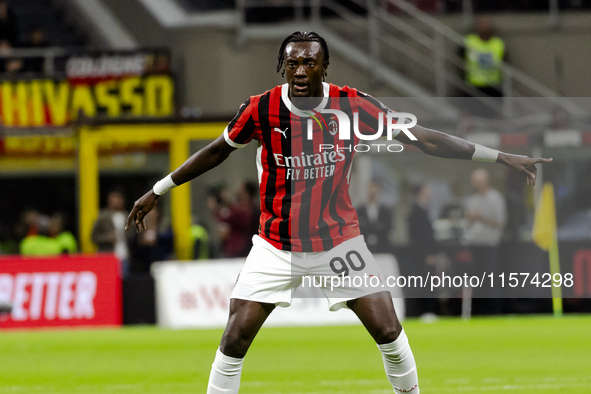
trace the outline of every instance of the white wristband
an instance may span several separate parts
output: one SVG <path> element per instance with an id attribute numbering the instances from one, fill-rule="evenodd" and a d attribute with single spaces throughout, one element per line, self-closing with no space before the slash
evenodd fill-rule
<path id="1" fill-rule="evenodd" d="M 172 189 L 177 186 L 173 181 L 170 173 L 169 175 L 164 178 L 156 183 L 153 188 L 154 193 L 159 196 L 164 194 L 171 190 Z"/>
<path id="2" fill-rule="evenodd" d="M 475 146 L 475 150 L 471 160 L 475 161 L 492 162 L 496 162 L 500 151 L 486 147 L 478 144 L 474 144 Z"/>

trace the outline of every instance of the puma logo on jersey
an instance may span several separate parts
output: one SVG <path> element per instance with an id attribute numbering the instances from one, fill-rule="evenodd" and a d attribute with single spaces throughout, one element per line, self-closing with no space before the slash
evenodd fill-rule
<path id="1" fill-rule="evenodd" d="M 285 130 L 281 130 L 280 128 L 276 127 L 272 130 L 280 133 L 287 139 L 287 137 L 286 132 L 288 131 L 288 127 L 287 126 Z"/>

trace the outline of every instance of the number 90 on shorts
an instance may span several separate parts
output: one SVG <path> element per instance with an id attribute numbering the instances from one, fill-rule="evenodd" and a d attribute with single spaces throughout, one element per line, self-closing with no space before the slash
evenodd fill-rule
<path id="1" fill-rule="evenodd" d="M 292 253 L 292 274 L 294 282 L 300 289 L 296 295 L 300 297 L 306 294 L 313 294 L 313 289 L 320 289 L 328 298 L 342 298 L 353 299 L 389 290 L 384 282 L 382 272 L 375 259 L 366 246 L 363 236 L 359 236 L 346 241 L 327 252 L 309 253 Z"/>

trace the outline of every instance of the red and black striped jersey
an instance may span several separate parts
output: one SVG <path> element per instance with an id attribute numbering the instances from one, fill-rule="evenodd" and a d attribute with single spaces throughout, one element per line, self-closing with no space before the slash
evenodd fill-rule
<path id="1" fill-rule="evenodd" d="M 259 225 L 259 235 L 278 249 L 300 252 L 316 252 L 329 250 L 341 243 L 360 234 L 357 214 L 352 205 L 349 193 L 349 182 L 353 158 L 359 138 L 351 126 L 351 139 L 340 139 L 338 131 L 339 123 L 329 110 L 338 110 L 350 117 L 352 125 L 355 114 L 360 134 L 376 134 L 381 118 L 383 131 L 386 131 L 386 116 L 381 116 L 390 110 L 377 100 L 352 88 L 323 83 L 324 97 L 314 110 L 303 111 L 293 106 L 288 96 L 288 84 L 280 85 L 260 95 L 251 97 L 241 105 L 240 109 L 224 131 L 225 140 L 233 147 L 241 148 L 254 139 L 258 141 L 257 159 L 261 214 Z"/>

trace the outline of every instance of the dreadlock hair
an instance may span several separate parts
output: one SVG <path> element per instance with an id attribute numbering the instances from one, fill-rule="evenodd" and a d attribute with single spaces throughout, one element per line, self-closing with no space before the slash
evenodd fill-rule
<path id="1" fill-rule="evenodd" d="M 283 68 L 285 60 L 285 50 L 287 45 L 292 42 L 313 41 L 319 42 L 323 50 L 324 56 L 324 60 L 323 62 L 326 67 L 329 63 L 329 52 L 327 44 L 325 40 L 321 36 L 314 32 L 296 31 L 285 39 L 280 47 L 278 56 L 277 73 L 281 72 L 282 78 L 285 73 L 285 69 Z M 325 76 L 326 78 L 327 73 L 323 74 L 323 80 Z"/>

